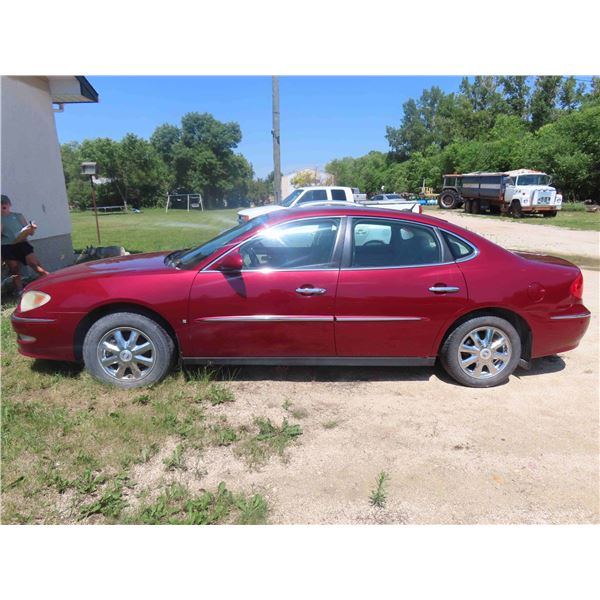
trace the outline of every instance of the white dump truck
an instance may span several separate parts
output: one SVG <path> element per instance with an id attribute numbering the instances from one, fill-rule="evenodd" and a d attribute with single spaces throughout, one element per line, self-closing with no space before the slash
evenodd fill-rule
<path id="1" fill-rule="evenodd" d="M 525 169 L 493 173 L 479 172 L 460 174 L 456 173 L 444 175 L 443 188 L 437 201 L 441 209 L 459 208 L 464 205 L 465 212 L 478 213 L 486 211 L 508 213 L 517 218 L 526 213 L 541 213 L 546 217 L 554 217 L 562 206 L 562 197 L 551 184 L 551 178 L 543 172 Z"/>
<path id="2" fill-rule="evenodd" d="M 368 201 L 365 194 L 361 194 L 357 188 L 338 186 L 315 186 L 313 187 L 304 187 L 296 189 L 278 204 L 273 204 L 245 209 L 238 211 L 238 222 L 243 223 L 255 217 L 275 211 L 304 205 L 308 203 L 312 205 L 338 203 L 354 203 L 363 206 L 374 206 L 396 210 L 413 212 L 418 213 L 422 212 L 421 205 L 417 202 L 406 201 L 401 199 L 397 200 L 393 199 L 378 201 Z"/>

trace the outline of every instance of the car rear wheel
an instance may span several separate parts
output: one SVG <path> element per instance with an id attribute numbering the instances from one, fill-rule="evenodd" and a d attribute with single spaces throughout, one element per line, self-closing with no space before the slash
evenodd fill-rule
<path id="1" fill-rule="evenodd" d="M 123 388 L 132 388 L 150 385 L 159 381 L 169 372 L 174 356 L 174 343 L 168 333 L 155 321 L 143 315 L 133 313 L 121 312 L 107 315 L 94 323 L 85 336 L 83 347 L 83 357 L 86 368 L 97 380 Z"/>
<path id="2" fill-rule="evenodd" d="M 454 329 L 444 343 L 440 355 L 442 364 L 449 375 L 458 382 L 469 387 L 485 388 L 495 386 L 505 382 L 518 366 L 521 354 L 521 342 L 520 337 L 514 326 L 506 320 L 495 316 L 484 316 L 470 319 Z"/>

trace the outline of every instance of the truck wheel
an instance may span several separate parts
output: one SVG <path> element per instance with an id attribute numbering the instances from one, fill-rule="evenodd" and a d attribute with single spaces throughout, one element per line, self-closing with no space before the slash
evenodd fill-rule
<path id="1" fill-rule="evenodd" d="M 472 203 L 471 205 L 472 201 L 468 199 L 467 198 L 464 202 L 464 212 L 466 213 L 470 213 L 471 211 Z"/>
<path id="2" fill-rule="evenodd" d="M 472 200 L 471 203 L 471 210 L 472 214 L 480 214 L 481 210 L 481 204 L 480 200 Z"/>
<path id="3" fill-rule="evenodd" d="M 547 211 L 549 212 L 544 212 L 543 215 L 544 218 L 549 218 L 556 217 L 557 213 L 557 211 Z"/>
<path id="4" fill-rule="evenodd" d="M 102 382 L 122 388 L 132 388 L 150 385 L 159 381 L 168 373 L 173 362 L 175 346 L 169 334 L 155 321 L 145 316 L 134 313 L 120 312 L 106 315 L 94 323 L 86 334 L 83 345 L 83 357 L 86 368 L 94 377 Z"/>
<path id="5" fill-rule="evenodd" d="M 496 215 L 500 214 L 501 210 L 499 206 L 495 205 L 491 204 L 493 205 L 490 205 L 490 213 Z"/>
<path id="6" fill-rule="evenodd" d="M 458 193 L 454 190 L 444 190 L 441 194 L 438 200 L 438 204 L 441 209 L 453 209 L 458 207 L 460 203 L 460 198 Z"/>
<path id="7" fill-rule="evenodd" d="M 512 324 L 504 319 L 490 315 L 470 319 L 454 329 L 443 344 L 440 353 L 441 364 L 450 376 L 458 382 L 468 387 L 485 388 L 492 387 L 505 382 L 518 366 L 521 354 L 521 341 L 518 333 Z"/>
<path id="8" fill-rule="evenodd" d="M 521 206 L 520 201 L 516 200 L 513 200 L 510 207 L 510 212 L 512 217 L 516 219 L 519 219 L 523 217 L 522 207 Z"/>

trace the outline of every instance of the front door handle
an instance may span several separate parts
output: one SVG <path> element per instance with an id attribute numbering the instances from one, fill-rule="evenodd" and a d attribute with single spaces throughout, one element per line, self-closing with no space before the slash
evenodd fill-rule
<path id="1" fill-rule="evenodd" d="M 305 295 L 305 296 L 320 295 L 324 294 L 327 290 L 324 288 L 304 287 L 300 287 L 295 290 L 298 294 Z"/>
<path id="2" fill-rule="evenodd" d="M 455 293 L 460 291 L 460 287 L 446 286 L 440 285 L 436 285 L 429 288 L 430 292 L 438 294 L 443 293 Z"/>

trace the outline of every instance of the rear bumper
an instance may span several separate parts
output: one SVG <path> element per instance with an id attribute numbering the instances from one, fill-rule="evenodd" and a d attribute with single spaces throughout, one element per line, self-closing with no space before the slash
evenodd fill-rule
<path id="1" fill-rule="evenodd" d="M 42 317 L 25 317 L 13 313 L 11 317 L 11 324 L 13 329 L 17 334 L 18 351 L 23 355 L 31 358 L 70 361 L 76 361 L 74 351 L 74 335 L 77 325 L 83 316 L 82 314 L 71 313 L 58 315 L 46 315 Z"/>
<path id="2" fill-rule="evenodd" d="M 577 347 L 588 329 L 590 323 L 591 313 L 585 307 L 579 306 L 577 310 L 573 310 L 567 313 L 552 315 L 536 328 L 533 338 L 532 358 L 537 358 L 571 350 Z"/>

